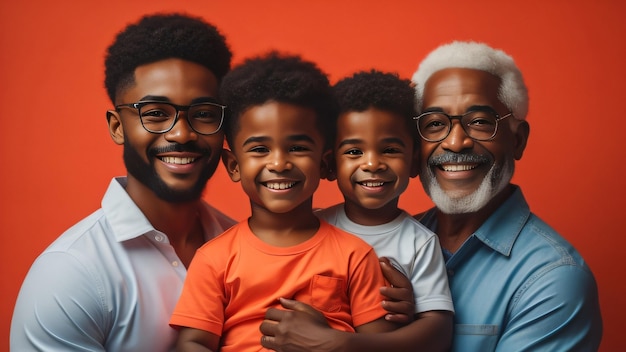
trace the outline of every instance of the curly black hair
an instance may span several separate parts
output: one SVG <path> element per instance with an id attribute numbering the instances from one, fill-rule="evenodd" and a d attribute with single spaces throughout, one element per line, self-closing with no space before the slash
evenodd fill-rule
<path id="1" fill-rule="evenodd" d="M 216 27 L 200 18 L 178 13 L 169 14 L 155 14 L 142 17 L 138 22 L 130 24 L 118 33 L 114 41 L 107 49 L 105 60 L 105 86 L 109 97 L 113 103 L 118 92 L 134 83 L 134 71 L 139 66 L 171 58 L 177 58 L 197 63 L 207 68 L 215 75 L 219 82 L 230 69 L 232 54 L 223 36 Z"/>
<path id="2" fill-rule="evenodd" d="M 384 72 L 373 69 L 369 71 L 361 71 L 340 80 L 332 88 L 339 105 L 339 113 L 341 114 L 353 111 L 360 112 L 373 108 L 393 113 L 405 118 L 407 125 L 413 136 L 417 139 L 417 130 L 413 119 L 416 115 L 415 106 L 415 91 L 410 80 L 406 79 L 401 79 L 397 74 Z"/>
<path id="3" fill-rule="evenodd" d="M 299 106 L 312 109 L 316 114 L 316 124 L 325 140 L 327 150 L 332 144 L 338 111 L 337 105 L 333 95 L 329 81 L 325 73 L 320 70 L 315 63 L 304 60 L 299 56 L 295 55 L 282 54 L 276 51 L 272 51 L 265 55 L 247 59 L 240 65 L 234 68 L 224 77 L 220 90 L 220 96 L 221 102 L 227 105 L 227 116 L 224 125 L 224 132 L 229 145 L 233 147 L 234 135 L 237 131 L 241 115 L 250 108 L 264 104 L 270 101 L 293 104 Z"/>

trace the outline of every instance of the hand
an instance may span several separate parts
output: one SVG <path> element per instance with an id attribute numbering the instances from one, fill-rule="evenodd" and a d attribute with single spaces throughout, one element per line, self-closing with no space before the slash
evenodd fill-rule
<path id="1" fill-rule="evenodd" d="M 383 307 L 389 312 L 384 319 L 397 323 L 406 324 L 414 321 L 415 309 L 414 294 L 412 284 L 406 277 L 391 264 L 388 258 L 382 257 L 379 258 L 383 274 L 387 280 L 391 285 L 391 287 L 381 287 L 380 293 L 387 298 L 382 302 Z"/>
<path id="2" fill-rule="evenodd" d="M 266 313 L 264 322 L 260 325 L 260 330 L 263 335 L 261 339 L 261 345 L 266 348 L 282 352 L 328 351 L 333 351 L 332 345 L 336 342 L 334 337 L 335 331 L 328 324 L 323 314 L 306 304 L 298 301 L 280 298 L 281 305 L 289 310 L 284 310 L 273 308 L 269 308 Z"/>

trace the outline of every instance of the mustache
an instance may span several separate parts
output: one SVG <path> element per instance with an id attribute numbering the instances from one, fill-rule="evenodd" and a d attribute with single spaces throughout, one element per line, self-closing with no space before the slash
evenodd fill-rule
<path id="1" fill-rule="evenodd" d="M 465 153 L 457 153 L 446 151 L 443 153 L 438 155 L 432 156 L 428 159 L 428 166 L 437 166 L 446 163 L 488 163 L 492 161 L 492 158 L 488 155 L 483 154 Z"/>
<path id="2" fill-rule="evenodd" d="M 209 148 L 201 148 L 196 144 L 192 142 L 183 144 L 177 143 L 173 143 L 165 146 L 161 146 L 152 148 L 148 151 L 149 156 L 154 157 L 159 154 L 163 153 L 174 152 L 184 152 L 197 153 L 203 156 L 210 155 L 212 150 Z"/>

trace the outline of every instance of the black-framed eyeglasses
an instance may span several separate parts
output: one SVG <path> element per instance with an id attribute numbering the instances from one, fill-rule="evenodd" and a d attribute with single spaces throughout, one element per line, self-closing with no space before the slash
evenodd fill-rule
<path id="1" fill-rule="evenodd" d="M 180 111 L 186 112 L 187 116 L 186 120 L 191 128 L 196 132 L 203 135 L 210 135 L 218 132 L 223 124 L 225 106 L 215 103 L 207 102 L 188 105 L 179 105 L 167 102 L 155 101 L 141 101 L 136 103 L 122 104 L 115 106 L 116 111 L 122 108 L 132 108 L 137 109 L 140 120 L 145 130 L 152 133 L 159 134 L 165 133 L 171 130 L 178 120 Z"/>
<path id="2" fill-rule="evenodd" d="M 423 139 L 429 142 L 438 142 L 444 140 L 449 134 L 452 128 L 452 120 L 457 119 L 465 132 L 469 137 L 477 141 L 485 141 L 493 139 L 497 132 L 498 126 L 498 122 L 513 115 L 512 111 L 501 117 L 495 111 L 487 110 L 473 110 L 460 115 L 448 115 L 447 113 L 436 111 L 425 112 L 414 118 L 416 120 L 418 132 Z"/>

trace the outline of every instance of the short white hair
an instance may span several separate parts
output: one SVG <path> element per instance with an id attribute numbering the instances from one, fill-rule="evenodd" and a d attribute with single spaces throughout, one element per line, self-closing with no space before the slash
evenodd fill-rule
<path id="1" fill-rule="evenodd" d="M 525 121 L 528 111 L 529 100 L 527 88 L 524 82 L 523 77 L 513 58 L 501 50 L 495 49 L 483 43 L 454 41 L 448 44 L 444 44 L 433 51 L 422 61 L 412 78 L 416 86 L 416 110 L 421 113 L 423 101 L 424 87 L 428 79 L 435 73 L 441 70 L 451 68 L 463 68 L 479 70 L 488 72 L 500 78 L 501 82 L 498 94 L 499 100 L 510 109 L 516 119 Z"/>

